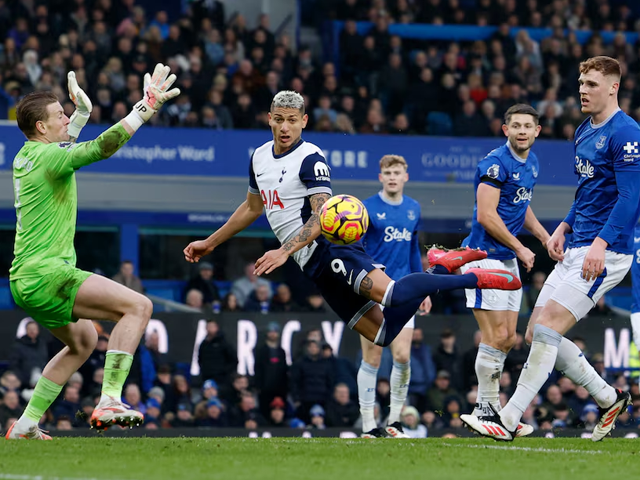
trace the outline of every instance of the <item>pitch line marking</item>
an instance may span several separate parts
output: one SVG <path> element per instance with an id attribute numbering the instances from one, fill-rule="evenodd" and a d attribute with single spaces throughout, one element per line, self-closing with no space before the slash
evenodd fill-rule
<path id="1" fill-rule="evenodd" d="M 35 475 L 13 474 L 4 473 L 0 473 L 0 479 L 7 480 L 100 480 L 95 478 L 81 477 L 63 477 L 53 476 Z"/>
<path id="2" fill-rule="evenodd" d="M 556 449 L 539 447 L 535 448 L 531 447 L 505 446 L 489 445 L 460 445 L 442 444 L 449 447 L 466 448 L 491 449 L 503 450 L 524 451 L 528 452 L 551 453 L 578 454 L 591 454 L 595 455 L 600 454 L 609 454 L 610 452 L 601 451 L 599 450 L 583 450 L 559 448 Z"/>

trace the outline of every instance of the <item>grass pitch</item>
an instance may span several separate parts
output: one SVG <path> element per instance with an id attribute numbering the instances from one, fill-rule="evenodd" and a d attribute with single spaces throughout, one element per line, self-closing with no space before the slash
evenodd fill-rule
<path id="1" fill-rule="evenodd" d="M 624 439 L 608 439 L 597 444 L 585 439 L 522 439 L 509 444 L 480 439 L 454 439 L 394 440 L 274 438 L 270 439 L 214 438 L 59 438 L 50 442 L 34 441 L 0 441 L 0 479 L 15 480 L 48 480 L 93 479 L 100 480 L 219 479 L 247 480 L 264 479 L 347 479 L 352 480 L 385 478 L 395 480 L 414 479 L 489 479 L 493 480 L 560 479 L 603 479 L 625 478 L 635 474 L 640 466 L 640 440 Z"/>

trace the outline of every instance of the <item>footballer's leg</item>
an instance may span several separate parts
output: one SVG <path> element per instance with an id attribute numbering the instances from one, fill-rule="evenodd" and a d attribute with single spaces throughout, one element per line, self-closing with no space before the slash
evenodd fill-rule
<path id="1" fill-rule="evenodd" d="M 71 376 L 75 372 L 82 366 L 92 353 L 97 342 L 97 333 L 91 321 L 87 320 L 79 320 L 75 323 L 70 323 L 61 327 L 50 329 L 51 333 L 65 344 L 66 346 L 47 363 L 40 378 L 35 387 L 34 392 L 22 415 L 16 423 L 10 427 L 6 435 L 6 439 L 39 439 L 48 440 L 52 438 L 37 427 L 41 418 L 55 400 L 64 386 Z"/>
<path id="2" fill-rule="evenodd" d="M 105 363 L 101 399 L 92 416 L 90 422 L 93 428 L 102 430 L 114 424 L 125 426 L 140 425 L 143 421 L 143 415 L 121 402 L 122 389 L 133 361 L 133 355 L 138 346 L 152 313 L 152 302 L 142 295 L 109 279 L 93 274 L 82 284 L 77 293 L 73 310 L 74 315 L 79 317 L 108 320 L 117 322 L 110 336 Z"/>
<path id="3" fill-rule="evenodd" d="M 473 309 L 473 313 L 479 325 L 482 337 L 475 363 L 475 369 L 478 382 L 478 396 L 474 414 L 480 416 L 490 413 L 489 403 L 495 408 L 498 412 L 501 408 L 499 400 L 500 377 L 501 377 L 507 355 L 515 343 L 516 337 L 517 312 L 502 310 L 490 311 L 492 310 Z"/>
<path id="4" fill-rule="evenodd" d="M 562 306 L 551 299 L 544 307 L 533 330 L 533 339 L 530 353 L 527 360 L 527 368 L 523 369 L 515 392 L 505 407 L 499 412 L 493 410 L 492 414 L 479 418 L 473 415 L 462 415 L 461 419 L 467 426 L 483 436 L 487 436 L 499 440 L 512 441 L 516 436 L 517 427 L 524 412 L 546 381 L 554 368 L 563 334 L 575 324 L 575 319 L 572 313 Z"/>
<path id="5" fill-rule="evenodd" d="M 393 438 L 410 438 L 404 433 L 400 418 L 402 410 L 407 399 L 411 373 L 410 357 L 415 318 L 407 324 L 393 341 L 390 346 L 391 352 L 393 356 L 393 364 L 390 381 L 390 411 L 387 428 L 385 428 L 387 435 Z"/>
<path id="6" fill-rule="evenodd" d="M 382 347 L 377 346 L 362 336 L 360 337 L 363 357 L 357 375 L 358 394 L 362 424 L 362 438 L 381 438 L 386 436 L 383 429 L 378 426 L 375 419 L 374 409 L 375 403 L 377 380 L 377 375 L 381 359 L 382 351 Z M 372 310 L 378 309 L 374 306 Z"/>
<path id="7" fill-rule="evenodd" d="M 469 269 L 464 275 L 435 275 L 423 273 L 416 273 L 408 275 L 396 281 L 391 280 L 381 269 L 376 268 L 368 273 L 359 283 L 359 293 L 367 298 L 385 306 L 384 315 L 384 322 L 363 325 L 357 324 L 354 328 L 377 345 L 388 346 L 404 327 L 418 309 L 424 298 L 440 290 L 467 289 L 490 289 L 517 290 L 521 288 L 521 281 L 511 273 L 504 270 Z"/>

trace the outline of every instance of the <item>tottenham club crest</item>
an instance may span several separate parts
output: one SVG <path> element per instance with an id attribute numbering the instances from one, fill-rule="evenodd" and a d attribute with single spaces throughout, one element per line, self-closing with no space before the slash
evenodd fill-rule
<path id="1" fill-rule="evenodd" d="M 498 164 L 494 164 L 489 167 L 487 171 L 487 175 L 488 177 L 496 180 L 499 174 L 499 166 Z"/>
<path id="2" fill-rule="evenodd" d="M 408 215 L 408 219 L 411 221 L 415 220 L 415 212 L 412 210 L 408 210 L 407 215 Z"/>

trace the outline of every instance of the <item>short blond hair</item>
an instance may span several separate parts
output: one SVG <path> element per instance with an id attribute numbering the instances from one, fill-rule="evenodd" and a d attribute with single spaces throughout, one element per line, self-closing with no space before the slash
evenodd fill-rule
<path id="1" fill-rule="evenodd" d="M 404 167 L 405 171 L 408 170 L 408 165 L 406 161 L 403 156 L 392 154 L 388 154 L 390 155 L 385 155 L 381 158 L 379 163 L 380 167 L 380 170 L 391 167 L 395 165 L 400 165 Z"/>

